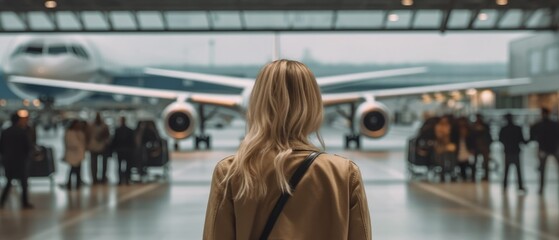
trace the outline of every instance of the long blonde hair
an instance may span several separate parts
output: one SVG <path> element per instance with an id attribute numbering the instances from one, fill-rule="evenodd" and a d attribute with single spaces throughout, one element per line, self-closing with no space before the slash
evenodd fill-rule
<path id="1" fill-rule="evenodd" d="M 227 184 L 234 177 L 240 184 L 239 191 L 233 196 L 235 200 L 244 199 L 259 199 L 267 194 L 267 186 L 263 180 L 263 166 L 271 163 L 264 157 L 270 154 L 275 157 L 273 161 L 277 182 L 282 192 L 292 193 L 285 170 L 286 162 L 294 149 L 305 149 L 318 150 L 309 139 L 309 135 L 315 132 L 323 148 L 323 142 L 318 132 L 323 120 L 323 107 L 320 89 L 313 74 L 307 66 L 300 62 L 289 60 L 278 60 L 264 66 L 257 77 L 248 105 L 246 116 L 248 130 L 234 158 L 231 166 L 222 183 Z"/>

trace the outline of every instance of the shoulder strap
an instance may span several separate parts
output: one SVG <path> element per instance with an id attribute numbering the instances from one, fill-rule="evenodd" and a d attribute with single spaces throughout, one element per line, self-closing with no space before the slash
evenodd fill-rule
<path id="1" fill-rule="evenodd" d="M 290 194 L 286 193 L 282 193 L 270 215 L 268 219 L 262 234 L 259 240 L 266 240 L 270 234 L 281 212 L 289 198 Z M 313 152 L 308 155 L 306 159 L 301 164 L 294 173 L 289 182 L 292 191 L 294 191 L 296 187 L 310 166 L 319 155 L 323 153 L 320 152 Z"/>

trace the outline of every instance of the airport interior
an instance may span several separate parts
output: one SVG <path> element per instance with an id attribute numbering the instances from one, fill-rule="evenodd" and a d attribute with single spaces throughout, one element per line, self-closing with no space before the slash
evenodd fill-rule
<path id="1" fill-rule="evenodd" d="M 222 239 L 209 236 L 204 230 L 210 216 L 210 196 L 215 166 L 228 156 L 235 156 L 249 129 L 246 116 L 255 82 L 263 66 L 280 58 L 303 62 L 314 74 L 322 96 L 323 118 L 319 137 L 309 136 L 310 141 L 327 153 L 350 159 L 358 166 L 368 209 L 372 235 L 352 236 L 343 239 L 465 239 L 504 239 L 508 240 L 559 239 L 559 19 L 559 1 L 507 0 L 320 0 L 261 1 L 253 0 L 156 0 L 40 0 L 26 1 L 0 0 L 0 234 L 0 239 Z M 300 221 L 281 214 L 269 239 L 300 239 L 295 237 L 279 236 L 279 232 L 325 231 L 329 229 L 306 229 L 293 223 Z M 302 207 L 332 201 L 319 197 Z M 320 156 L 306 171 L 309 175 L 321 160 Z M 305 192 L 293 191 L 292 201 Z M 261 159 L 263 165 L 270 165 L 272 159 Z M 226 239 L 244 239 L 239 233 Z M 236 221 L 232 227 L 250 224 Z M 304 189 L 305 176 L 298 186 Z M 265 224 L 252 222 L 254 228 Z"/>

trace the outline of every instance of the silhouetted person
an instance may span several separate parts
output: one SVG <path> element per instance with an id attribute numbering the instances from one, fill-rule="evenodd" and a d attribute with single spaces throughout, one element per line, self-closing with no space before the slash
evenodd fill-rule
<path id="1" fill-rule="evenodd" d="M 83 131 L 80 123 L 78 120 L 74 120 L 68 129 L 65 134 L 64 140 L 65 146 L 65 152 L 64 159 L 70 166 L 70 171 L 68 177 L 68 181 L 66 187 L 71 190 L 72 184 L 72 176 L 75 176 L 76 180 L 76 188 L 79 189 L 82 183 L 81 172 L 81 166 L 83 161 L 85 157 L 86 139 L 85 135 Z"/>
<path id="2" fill-rule="evenodd" d="M 117 168 L 118 172 L 119 180 L 119 184 L 128 184 L 130 180 L 132 160 L 134 156 L 135 140 L 135 135 L 134 131 L 130 128 L 126 126 L 126 118 L 121 116 L 120 121 L 120 126 L 115 131 L 114 137 L 113 137 L 111 149 L 117 152 L 118 158 Z"/>
<path id="3" fill-rule="evenodd" d="M 21 110 L 12 115 L 12 126 L 5 130 L 3 132 L 0 138 L 0 154 L 2 155 L 7 182 L 0 199 L 0 207 L 3 207 L 6 201 L 11 188 L 11 183 L 13 179 L 19 180 L 22 188 L 22 207 L 28 209 L 33 208 L 33 205 L 29 203 L 28 196 L 28 167 L 32 145 L 27 129 L 28 117 L 28 112 L 24 110 Z"/>
<path id="4" fill-rule="evenodd" d="M 475 160 L 473 166 L 473 176 L 474 182 L 476 177 L 477 165 L 481 156 L 484 173 L 482 180 L 488 182 L 490 173 L 489 168 L 489 163 L 490 145 L 492 141 L 492 138 L 490 134 L 490 129 L 488 124 L 484 122 L 481 114 L 476 114 L 476 120 L 472 126 L 472 135 L 474 139 L 475 144 L 474 153 Z"/>
<path id="5" fill-rule="evenodd" d="M 88 132 L 89 137 L 87 143 L 88 149 L 90 153 L 91 173 L 94 184 L 103 183 L 107 183 L 107 170 L 108 158 L 107 149 L 110 139 L 110 134 L 108 126 L 104 122 L 101 117 L 100 113 L 97 113 L 94 122 L 89 125 Z M 98 175 L 99 162 L 101 165 L 101 176 Z M 100 163 L 97 159 L 101 156 L 102 160 Z"/>
<path id="6" fill-rule="evenodd" d="M 522 169 L 520 161 L 520 151 L 521 153 L 520 145 L 527 142 L 524 137 L 520 126 L 514 124 L 513 120 L 513 116 L 510 114 L 506 114 L 505 117 L 506 122 L 507 122 L 505 126 L 501 128 L 499 135 L 499 141 L 504 145 L 505 161 L 504 178 L 503 187 L 505 191 L 507 189 L 508 181 L 508 177 L 509 169 L 511 165 L 515 165 L 517 170 L 518 189 L 524 194 L 525 190 L 522 178 Z"/>
<path id="7" fill-rule="evenodd" d="M 550 113 L 548 109 L 542 108 L 541 112 L 542 118 L 539 122 L 533 125 L 530 130 L 530 140 L 538 142 L 539 147 L 538 156 L 540 163 L 539 169 L 540 173 L 540 185 L 539 194 L 543 194 L 545 182 L 545 177 L 546 161 L 549 156 L 554 156 L 557 161 L 559 161 L 558 145 L 559 143 L 559 126 L 557 122 L 553 121 L 548 117 Z"/>
<path id="8" fill-rule="evenodd" d="M 468 120 L 464 118 L 458 120 L 457 148 L 458 146 L 457 155 L 457 163 L 460 170 L 460 175 L 463 180 L 467 180 L 468 177 L 467 172 L 470 168 L 470 173 L 473 180 L 473 172 L 472 165 L 470 161 L 475 148 L 475 143 L 473 138 L 472 138 Z"/>
<path id="9" fill-rule="evenodd" d="M 436 138 L 435 147 L 435 159 L 441 167 L 441 173 L 440 177 L 441 181 L 444 181 L 447 174 L 452 178 L 450 179 L 454 181 L 456 177 L 454 172 L 456 161 L 456 146 L 452 140 L 452 125 L 448 116 L 443 116 L 435 126 L 435 134 Z"/>

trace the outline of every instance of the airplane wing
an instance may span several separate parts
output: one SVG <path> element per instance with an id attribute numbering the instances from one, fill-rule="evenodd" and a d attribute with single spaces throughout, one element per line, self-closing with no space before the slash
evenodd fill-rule
<path id="1" fill-rule="evenodd" d="M 347 74 L 334 76 L 322 77 L 317 78 L 318 85 L 322 87 L 326 87 L 335 85 L 351 83 L 366 80 L 384 78 L 399 76 L 411 75 L 423 73 L 427 72 L 427 67 L 416 67 L 414 68 L 407 68 L 386 70 L 366 72 L 360 73 Z"/>
<path id="2" fill-rule="evenodd" d="M 410 87 L 397 88 L 389 89 L 355 92 L 335 94 L 323 94 L 323 104 L 327 106 L 355 102 L 370 98 L 378 98 L 399 96 L 412 95 L 420 95 L 425 93 L 442 92 L 458 90 L 477 89 L 491 88 L 506 87 L 518 85 L 523 85 L 531 83 L 530 78 L 517 78 L 515 79 L 509 79 L 491 80 L 471 82 L 444 84 Z"/>
<path id="3" fill-rule="evenodd" d="M 183 71 L 169 70 L 153 68 L 147 68 L 143 71 L 147 74 L 174 78 L 185 79 L 216 84 L 238 88 L 245 88 L 250 86 L 254 83 L 254 79 L 250 78 L 242 78 L 219 75 L 207 74 Z M 322 77 L 317 77 L 318 86 L 325 87 L 342 84 L 352 83 L 366 80 L 399 76 L 418 74 L 427 72 L 427 68 L 423 67 L 417 67 L 413 68 L 407 68 L 386 70 L 347 74 L 334 76 Z"/>
<path id="4" fill-rule="evenodd" d="M 141 87 L 118 86 L 106 84 L 88 83 L 77 82 L 20 76 L 11 76 L 9 79 L 10 82 L 36 85 L 52 87 L 56 87 L 114 94 L 121 94 L 146 97 L 152 97 L 170 99 L 182 99 L 196 103 L 209 104 L 227 107 L 236 107 L 240 105 L 242 100 L 241 95 L 209 94 L 179 91 L 139 88 Z M 506 87 L 531 83 L 530 78 L 519 78 L 515 79 L 507 79 L 445 84 L 414 87 L 409 87 L 379 90 L 356 92 L 333 94 L 323 94 L 323 102 L 324 106 L 328 106 L 347 103 L 357 102 L 365 99 L 411 95 L 420 95 L 426 93 L 441 92 L 458 90 L 491 88 Z"/>
<path id="5" fill-rule="evenodd" d="M 21 76 L 9 76 L 9 82 L 15 83 L 35 85 L 51 87 L 55 87 L 80 90 L 104 93 L 129 95 L 136 96 L 169 99 L 183 99 L 190 102 L 228 107 L 236 107 L 240 105 L 242 100 L 240 95 L 212 94 L 198 93 L 182 91 L 178 91 L 158 89 L 152 89 L 137 87 L 93 83 L 75 82 L 70 81 L 41 78 Z"/>
<path id="6" fill-rule="evenodd" d="M 249 78 L 245 78 L 233 77 L 229 76 L 198 73 L 182 71 L 161 69 L 153 68 L 144 68 L 144 73 L 152 75 L 174 78 L 192 80 L 210 83 L 227 86 L 238 88 L 244 88 L 248 87 L 252 85 L 255 79 Z"/>

